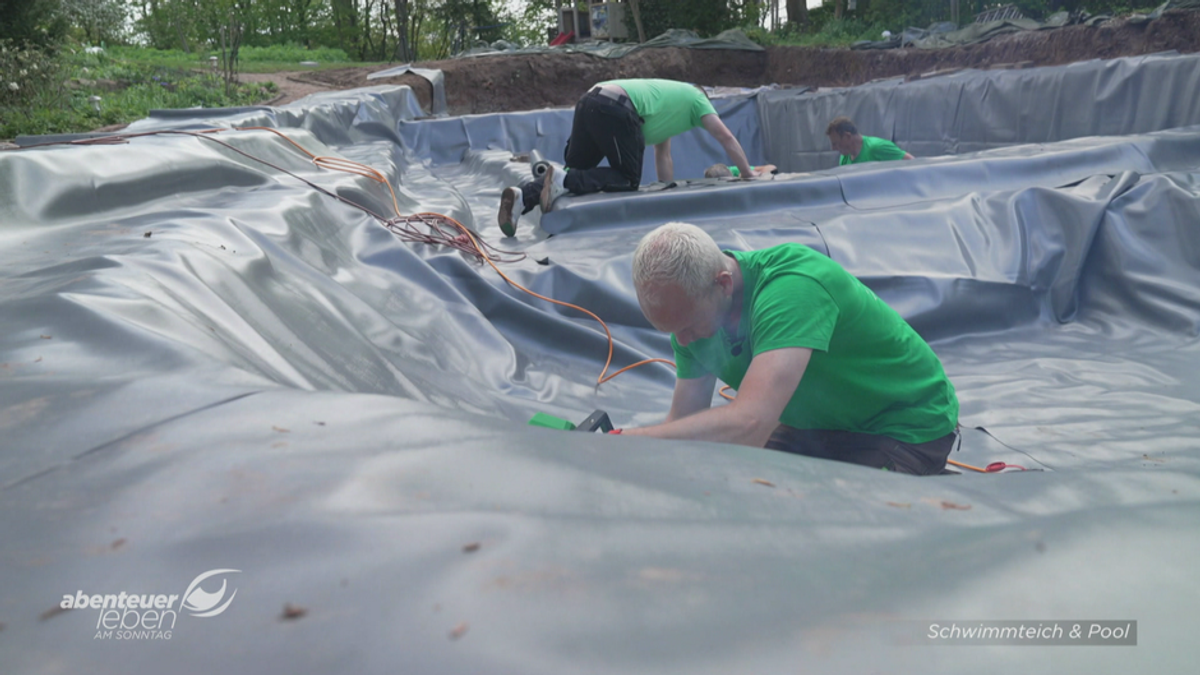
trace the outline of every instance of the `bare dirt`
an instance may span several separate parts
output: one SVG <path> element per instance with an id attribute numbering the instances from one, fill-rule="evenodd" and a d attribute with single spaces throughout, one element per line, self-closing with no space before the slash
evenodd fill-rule
<path id="1" fill-rule="evenodd" d="M 419 67 L 440 69 L 444 72 L 447 104 L 451 115 L 571 106 L 593 83 L 614 78 L 655 77 L 678 79 L 713 86 L 754 87 L 771 84 L 820 87 L 850 86 L 888 77 L 926 77 L 963 68 L 1022 67 L 1056 65 L 1085 60 L 1149 54 L 1173 50 L 1183 53 L 1200 52 L 1200 11 L 1166 11 L 1160 19 L 1139 23 L 1120 18 L 1094 26 L 1080 25 L 1010 34 L 977 45 L 933 50 L 906 49 L 860 50 L 773 46 L 761 52 L 662 48 L 643 49 L 616 60 L 581 54 L 556 53 L 513 56 L 491 56 L 418 63 Z M 368 81 L 366 75 L 392 66 L 372 66 L 321 71 L 245 76 L 256 81 L 271 79 L 280 87 L 280 95 L 270 103 L 284 104 L 315 91 L 349 89 L 378 84 L 411 85 L 425 110 L 431 110 L 432 86 L 423 78 L 413 74 Z"/>

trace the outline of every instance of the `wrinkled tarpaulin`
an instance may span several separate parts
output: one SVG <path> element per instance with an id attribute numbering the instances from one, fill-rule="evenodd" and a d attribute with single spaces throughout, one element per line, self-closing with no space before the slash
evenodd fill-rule
<path id="1" fill-rule="evenodd" d="M 500 188 L 528 168 L 507 159 L 537 146 L 558 159 L 570 115 L 557 111 L 414 121 L 408 88 L 381 87 L 314 97 L 280 109 L 147 120 L 132 129 L 273 125 L 312 151 L 370 163 L 397 185 L 400 210 L 444 212 L 531 258 L 506 270 L 532 290 L 594 309 L 612 325 L 618 366 L 670 351 L 640 315 L 629 278 L 630 254 L 640 235 L 669 218 L 692 220 L 734 249 L 798 240 L 826 252 L 866 282 L 931 340 L 959 391 L 966 436 L 954 459 L 978 465 L 998 459 L 1045 471 L 921 479 L 743 447 L 558 433 L 524 425 L 536 410 L 576 419 L 603 407 L 620 426 L 653 422 L 668 409 L 672 372 L 650 365 L 595 388 L 606 342 L 593 321 L 514 291 L 492 272 L 453 252 L 400 242 L 371 218 L 247 157 L 195 136 L 151 136 L 120 145 L 36 148 L 0 154 L 0 542 L 0 652 L 5 672 L 145 672 L 168 669 L 306 673 L 959 672 L 1185 672 L 1192 667 L 1197 595 L 1200 403 L 1200 128 L 1104 130 L 1116 135 L 1018 145 L 942 158 L 841 168 L 753 183 L 694 182 L 661 191 L 576 198 L 544 219 L 553 239 L 523 223 L 517 242 L 501 241 L 493 216 Z M 183 593 L 197 574 L 218 569 L 236 595 L 226 613 L 205 619 L 181 611 L 170 640 L 95 639 L 100 610 L 53 611 L 64 594 Z M 1058 620 L 1138 620 L 1139 647 L 1106 649 L 922 647 L 931 621 Z M 280 138 L 263 130 L 219 133 L 221 140 L 385 214 L 391 207 L 387 192 L 368 180 L 317 168 Z M 747 142 L 752 161 L 813 153 L 825 139 L 764 130 Z M 675 140 L 676 166 L 697 170 L 720 155 L 699 132 Z M 717 103 L 739 131 L 780 104 L 767 96 Z M 1119 70 L 1133 82 L 1160 76 L 1144 61 Z M 1072 115 L 1087 117 L 1096 100 L 1079 97 Z M 1060 86 L 1061 70 L 1046 68 L 1045 92 Z M 936 120 L 945 100 L 931 95 L 927 119 Z"/>

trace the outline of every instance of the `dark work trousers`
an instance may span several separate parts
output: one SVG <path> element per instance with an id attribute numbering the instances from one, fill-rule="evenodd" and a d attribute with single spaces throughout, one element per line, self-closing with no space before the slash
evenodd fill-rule
<path id="1" fill-rule="evenodd" d="M 582 97 L 576 105 L 571 134 L 564 152 L 564 164 L 567 168 L 564 178 L 564 185 L 571 194 L 579 195 L 599 192 L 635 191 L 640 187 L 645 149 L 642 122 L 626 96 L 619 102 L 598 93 L 589 92 Z M 543 180 L 538 179 L 521 185 L 524 214 L 539 204 Z M 602 159 L 608 159 L 609 167 L 598 166 Z"/>
<path id="2" fill-rule="evenodd" d="M 597 93 L 589 93 L 584 95 L 576 105 L 571 134 L 564 153 L 564 164 L 568 169 L 564 178 L 564 185 L 571 194 L 588 194 L 603 191 L 626 191 L 637 190 L 641 182 L 645 145 L 641 119 L 626 98 L 623 104 Z M 598 166 L 602 159 L 607 159 L 609 167 Z"/>
<path id="3" fill-rule="evenodd" d="M 957 436 L 955 432 L 929 442 L 918 444 L 908 444 L 886 436 L 844 431 L 820 430 L 803 430 L 780 424 L 773 433 L 765 447 L 770 449 L 819 458 L 858 464 L 902 473 L 920 475 L 934 475 L 942 472 Z"/>

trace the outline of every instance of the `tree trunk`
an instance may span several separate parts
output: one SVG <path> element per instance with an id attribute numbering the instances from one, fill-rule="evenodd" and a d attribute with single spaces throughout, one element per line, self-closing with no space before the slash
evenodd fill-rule
<path id="1" fill-rule="evenodd" d="M 395 52 L 395 58 L 406 63 L 413 61 L 409 52 L 408 34 L 409 26 L 409 0 L 394 0 L 394 7 L 397 23 L 397 29 L 398 39 Z"/>
<path id="2" fill-rule="evenodd" d="M 786 7 L 788 19 L 788 23 L 801 28 L 807 25 L 808 21 L 808 13 L 806 0 L 787 0 Z"/>
<path id="3" fill-rule="evenodd" d="M 637 0 L 630 0 L 631 8 L 638 36 L 638 43 L 644 43 L 646 39 L 640 12 L 639 1 Z"/>

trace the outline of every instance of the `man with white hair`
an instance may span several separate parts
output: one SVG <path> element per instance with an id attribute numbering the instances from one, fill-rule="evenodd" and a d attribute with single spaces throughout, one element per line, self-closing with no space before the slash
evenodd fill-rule
<path id="1" fill-rule="evenodd" d="M 897 312 L 833 260 L 804 245 L 789 243 L 755 251 L 721 251 L 710 236 L 692 224 L 667 223 L 644 237 L 633 255 L 633 276 L 638 299 L 646 318 L 658 329 L 671 334 L 677 369 L 676 387 L 667 421 L 653 426 L 620 430 L 613 433 L 737 443 L 921 475 L 941 473 L 957 436 L 958 400 L 936 354 Z M 717 378 L 738 391 L 730 405 L 710 408 Z"/>

